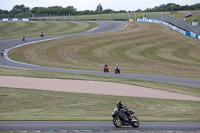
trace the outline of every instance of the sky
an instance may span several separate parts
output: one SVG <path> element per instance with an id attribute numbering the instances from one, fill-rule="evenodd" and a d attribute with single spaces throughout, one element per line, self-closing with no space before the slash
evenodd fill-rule
<path id="1" fill-rule="evenodd" d="M 19 5 L 23 4 L 27 7 L 33 8 L 34 7 L 40 7 L 59 6 L 65 7 L 69 6 L 73 6 L 75 8 L 79 11 L 88 10 L 96 10 L 97 5 L 100 4 L 103 6 L 103 9 L 110 9 L 118 11 L 120 10 L 133 11 L 139 9 L 145 10 L 147 8 L 152 8 L 156 6 L 158 6 L 162 4 L 173 3 L 171 2 L 181 5 L 190 5 L 198 3 L 200 3 L 200 0 L 0 0 L 0 9 L 5 10 L 12 10 L 13 6 L 15 5 Z"/>

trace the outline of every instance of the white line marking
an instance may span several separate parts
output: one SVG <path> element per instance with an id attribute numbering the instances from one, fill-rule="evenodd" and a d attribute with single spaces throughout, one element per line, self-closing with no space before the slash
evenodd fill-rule
<path id="1" fill-rule="evenodd" d="M 18 64 L 22 64 L 32 66 L 38 66 L 40 65 L 35 65 L 21 62 L 15 61 L 9 58 L 8 56 L 8 52 L 13 49 L 16 48 L 26 45 L 33 44 L 35 43 L 48 41 L 58 39 L 63 37 L 56 37 L 58 38 L 54 38 L 41 40 L 31 42 L 25 43 L 12 47 L 8 49 L 5 49 L 4 53 L 5 51 L 4 55 L 5 59 L 11 62 L 18 63 Z M 20 67 L 8 67 L 11 68 L 17 68 L 17 69 Z M 31 69 L 29 70 L 33 70 L 35 69 Z M 4 66 L 2 65 L 0 65 L 0 66 Z M 22 67 L 21 69 L 23 69 Z"/>
<path id="2" fill-rule="evenodd" d="M 38 70 L 36 69 L 32 69 L 28 68 L 30 69 L 25 68 L 15 67 L 8 66 L 0 65 L 0 67 L 9 68 L 19 69 L 26 70 Z"/>
<path id="3" fill-rule="evenodd" d="M 88 32 L 90 32 L 97 29 L 102 25 L 100 23 L 100 26 L 99 26 L 87 31 Z"/>
<path id="4" fill-rule="evenodd" d="M 35 43 L 48 41 L 57 39 L 61 38 L 65 38 L 63 37 L 55 37 L 57 38 L 53 38 L 41 40 L 31 42 L 25 43 L 12 47 L 8 49 L 5 49 L 4 54 L 6 56 L 4 56 L 7 61 L 8 59 L 8 61 L 20 64 L 32 66 L 40 66 L 38 65 L 37 65 L 26 63 L 15 61 L 9 58 L 8 56 L 8 52 L 13 49 L 16 48 L 26 45 L 33 44 Z M 35 69 L 30 69 L 15 67 L 13 67 L 0 65 L 2 67 L 14 68 L 18 69 L 33 70 L 37 70 Z M 99 28 L 100 27 L 101 27 L 102 24 L 99 25 L 101 26 L 97 27 L 96 27 L 88 31 L 88 32 L 91 31 L 92 31 Z M 118 31 L 120 31 L 126 28 L 127 26 L 127 24 L 123 22 L 126 26 L 123 28 Z"/>

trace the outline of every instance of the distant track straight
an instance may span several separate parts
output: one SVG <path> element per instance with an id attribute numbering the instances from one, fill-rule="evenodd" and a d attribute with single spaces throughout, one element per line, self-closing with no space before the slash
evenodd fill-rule
<path id="1" fill-rule="evenodd" d="M 58 38 L 84 35 L 93 34 L 97 34 L 101 33 L 118 31 L 123 29 L 127 26 L 125 23 L 119 22 L 99 21 L 96 22 L 101 25 L 99 27 L 94 29 L 87 32 L 73 34 L 63 35 L 47 36 L 43 38 L 39 37 L 27 38 L 25 43 L 21 41 L 21 39 L 4 40 L 0 41 L 0 49 L 5 49 L 6 51 L 5 56 L 1 57 L 0 58 L 0 66 L 2 67 L 15 68 L 21 69 L 40 70 L 47 71 L 64 72 L 82 74 L 96 75 L 107 76 L 120 77 L 127 78 L 144 80 L 151 81 L 168 83 L 182 85 L 194 87 L 200 87 L 200 79 L 181 78 L 175 77 L 164 76 L 154 75 L 138 74 L 122 73 L 117 75 L 112 72 L 108 74 L 104 74 L 103 72 L 99 71 L 88 71 L 84 70 L 66 69 L 61 68 L 45 67 L 37 65 L 28 64 L 14 61 L 9 59 L 7 55 L 7 53 L 9 50 L 18 46 L 27 44 L 35 42 L 50 40 Z"/>

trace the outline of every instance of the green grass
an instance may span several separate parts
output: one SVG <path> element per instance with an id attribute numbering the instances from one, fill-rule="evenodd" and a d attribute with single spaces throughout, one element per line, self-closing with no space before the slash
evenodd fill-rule
<path id="1" fill-rule="evenodd" d="M 190 17 L 186 17 L 185 20 L 185 21 L 189 23 L 193 22 L 194 19 L 197 19 L 200 25 L 200 14 L 195 14 L 197 15 L 194 15 Z M 175 18 L 180 18 L 184 19 L 184 16 L 188 13 L 186 12 L 191 12 L 189 11 L 178 11 L 180 12 L 173 14 L 169 14 L 172 16 L 177 17 Z M 197 12 L 197 11 L 200 12 L 199 10 L 195 11 Z"/>
<path id="2" fill-rule="evenodd" d="M 131 19 L 135 18 L 135 13 L 109 13 L 107 14 L 103 14 L 87 15 L 77 15 L 72 17 L 70 16 L 71 17 L 67 16 L 65 18 L 67 20 L 80 20 L 95 19 L 99 20 L 114 19 L 126 19 L 130 18 Z M 136 12 L 136 19 L 139 18 L 143 17 L 143 14 L 160 14 L 160 12 Z M 50 16 L 48 17 L 42 17 L 40 18 L 50 19 L 50 20 L 54 19 L 54 20 L 56 19 L 63 20 L 64 18 L 63 16 Z M 162 14 L 170 14 L 170 12 L 162 12 Z"/>
<path id="3" fill-rule="evenodd" d="M 93 70 L 102 71 L 103 66 L 107 63 L 113 72 L 115 64 L 119 64 L 123 72 L 132 73 L 137 73 L 161 75 L 181 77 L 194 78 L 200 78 L 200 52 L 200 45 L 199 40 L 189 37 L 184 36 L 162 25 L 150 23 L 141 23 L 127 22 L 128 26 L 127 28 L 121 31 L 109 33 L 92 35 L 86 35 L 66 38 L 33 44 L 21 47 L 14 49 L 9 52 L 9 57 L 12 59 L 23 62 L 45 66 L 57 67 L 62 68 L 82 69 L 87 70 Z"/>
<path id="4" fill-rule="evenodd" d="M 200 62 L 199 48 L 200 48 L 199 40 L 183 36 L 161 25 L 146 23 L 128 23 L 128 27 L 124 30 L 118 32 L 94 35 L 88 35 L 66 38 L 52 41 L 44 42 L 18 48 L 10 51 L 9 56 L 13 59 L 25 62 L 47 66 L 78 69 L 93 70 L 97 70 L 101 71 L 105 63 L 109 64 L 111 71 L 113 71 L 114 65 L 119 64 L 123 72 L 137 73 L 154 74 L 174 76 L 200 78 L 199 62 Z M 200 103 L 192 101 L 168 100 L 145 98 L 125 97 L 102 95 L 95 95 L 57 92 L 26 89 L 20 89 L 0 87 L 0 120 L 107 120 L 111 120 L 111 113 L 117 100 L 122 100 L 129 109 L 135 108 L 137 117 L 142 121 L 165 121 L 200 122 Z M 200 97 L 200 88 L 189 87 L 178 85 L 122 78 L 103 76 L 96 76 L 43 71 L 23 70 L 4 68 L 0 68 L 0 75 L 33 77 L 84 80 L 112 82 L 143 86 L 163 90 Z"/>
<path id="5" fill-rule="evenodd" d="M 120 96 L 98 95 L 83 94 L 73 93 L 68 93 L 48 91 L 44 91 L 27 89 L 20 89 L 0 87 L 0 120 L 78 120 L 82 121 L 93 120 L 97 121 L 101 120 L 106 120 L 112 121 L 111 113 L 116 106 L 116 101 L 121 100 L 130 109 L 134 108 L 136 112 L 136 116 L 142 121 L 167 121 L 196 122 L 200 122 L 200 103 L 192 101 L 166 100 L 160 100 L 148 98 L 124 97 Z"/>
<path id="6" fill-rule="evenodd" d="M 79 15 L 73 16 L 73 21 L 74 20 L 78 20 L 76 21 L 80 20 L 95 19 L 99 20 L 114 19 L 126 19 L 130 18 L 131 19 L 135 18 L 135 13 L 112 13 L 108 14 L 104 14 L 88 15 Z M 177 12 L 173 14 L 172 14 L 169 12 L 136 12 L 136 19 L 144 17 L 143 16 L 143 14 L 165 14 L 178 18 L 182 18 L 186 15 L 187 11 L 180 11 L 178 12 Z M 192 19 L 199 19 L 198 21 L 200 21 L 199 17 L 199 14 L 197 14 L 192 17 L 186 18 L 186 21 L 191 23 L 192 21 Z M 62 20 L 65 18 L 62 16 L 53 16 L 49 17 L 41 17 L 43 18 L 52 20 L 50 19 L 57 19 Z M 72 18 L 68 16 L 67 15 L 65 19 L 70 20 L 72 19 Z"/>
<path id="7" fill-rule="evenodd" d="M 27 22 L 0 22 L 0 40 L 4 40 L 16 38 L 22 38 L 22 37 L 25 33 L 26 37 L 39 37 L 41 32 L 44 32 L 45 36 L 53 35 L 68 34 L 82 32 L 86 31 L 98 26 L 98 24 L 97 23 L 87 22 L 77 22 L 55 21 L 31 21 Z"/>
<path id="8" fill-rule="evenodd" d="M 0 68 L 0 75 L 5 76 L 20 76 L 27 77 L 46 78 L 67 79 L 80 80 L 98 81 L 109 82 L 121 83 L 125 84 L 141 86 L 162 90 L 183 94 L 200 97 L 200 88 L 190 87 L 179 85 L 164 83 L 155 82 L 149 81 L 138 80 L 134 79 L 123 78 L 104 76 L 87 75 L 83 74 L 74 74 L 59 72 L 40 71 L 28 70 L 23 70 L 4 68 Z"/>
<path id="9" fill-rule="evenodd" d="M 185 22 L 190 22 L 190 23 L 194 21 L 196 19 L 197 19 L 199 24 L 200 24 L 200 14 L 196 14 L 198 15 L 194 15 L 185 19 L 187 21 Z"/>
<path id="10" fill-rule="evenodd" d="M 185 12 L 180 12 L 173 14 L 169 14 L 172 16 L 178 18 L 184 17 L 186 14 Z"/>
<path id="11" fill-rule="evenodd" d="M 133 13 L 114 13 L 110 14 L 104 14 L 90 15 L 84 15 L 76 16 L 72 17 L 76 20 L 89 19 L 129 19 L 127 18 L 133 19 L 135 16 L 135 14 Z M 142 16 L 142 13 L 136 13 L 136 16 L 138 18 Z"/>

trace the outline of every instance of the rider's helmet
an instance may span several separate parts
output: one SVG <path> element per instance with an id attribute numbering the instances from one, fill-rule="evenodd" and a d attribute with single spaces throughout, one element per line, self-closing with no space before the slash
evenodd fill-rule
<path id="1" fill-rule="evenodd" d="M 122 108 L 122 104 L 120 100 L 118 101 L 117 102 L 117 108 Z"/>

